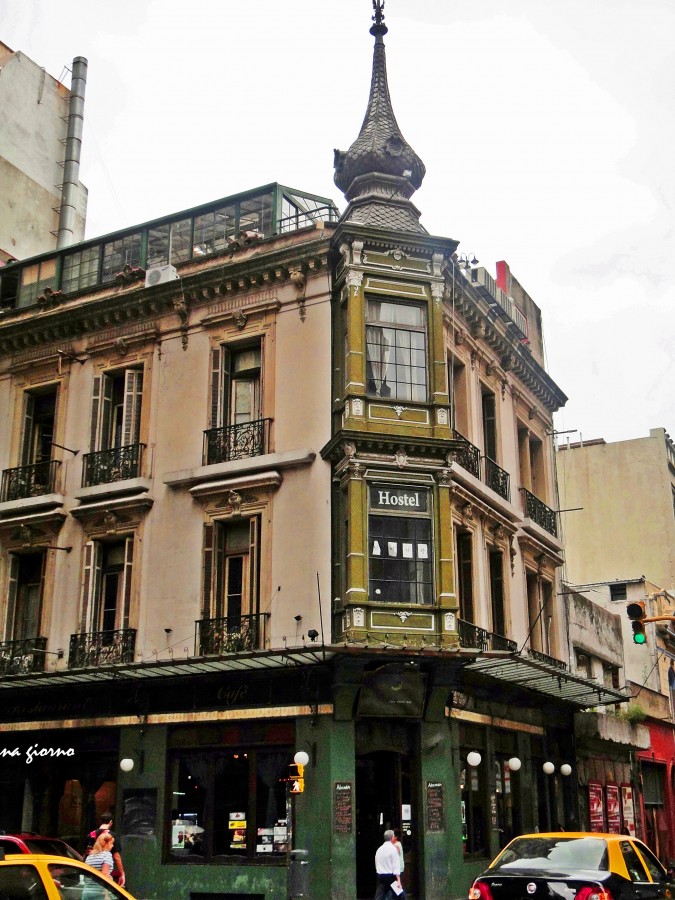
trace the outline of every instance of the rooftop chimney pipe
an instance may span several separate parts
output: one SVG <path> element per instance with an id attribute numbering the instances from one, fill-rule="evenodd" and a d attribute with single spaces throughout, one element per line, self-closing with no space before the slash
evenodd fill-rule
<path id="1" fill-rule="evenodd" d="M 57 249 L 73 244 L 76 211 L 75 200 L 79 185 L 79 172 L 82 138 L 84 102 L 88 61 L 83 57 L 76 57 L 73 62 L 66 143 L 66 149 L 57 241 Z"/>

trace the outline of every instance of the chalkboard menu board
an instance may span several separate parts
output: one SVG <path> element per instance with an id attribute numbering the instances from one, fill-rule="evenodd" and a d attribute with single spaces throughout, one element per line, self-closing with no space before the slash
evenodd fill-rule
<path id="1" fill-rule="evenodd" d="M 334 832 L 338 834 L 350 834 L 352 830 L 352 783 L 348 782 L 336 782 L 334 786 Z"/>
<path id="2" fill-rule="evenodd" d="M 439 832 L 444 831 L 444 813 L 443 790 L 443 784 L 438 782 L 427 782 L 426 792 L 427 794 L 427 830 L 430 832 Z"/>

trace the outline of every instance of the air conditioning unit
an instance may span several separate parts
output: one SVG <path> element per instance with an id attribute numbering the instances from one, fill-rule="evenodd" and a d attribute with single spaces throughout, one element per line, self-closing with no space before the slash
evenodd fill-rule
<path id="1" fill-rule="evenodd" d="M 175 280 L 179 277 L 176 268 L 172 265 L 164 265 L 162 266 L 152 267 L 147 270 L 145 278 L 145 288 L 150 287 L 170 281 Z"/>

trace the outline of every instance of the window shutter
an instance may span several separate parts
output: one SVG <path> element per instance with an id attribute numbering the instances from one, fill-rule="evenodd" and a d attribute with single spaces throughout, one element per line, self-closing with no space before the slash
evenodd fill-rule
<path id="1" fill-rule="evenodd" d="M 113 378 L 107 375 L 102 375 L 100 410 L 100 429 L 98 437 L 98 445 L 97 449 L 101 450 L 112 449 L 112 444 L 111 426 L 112 420 L 112 412 Z"/>
<path id="2" fill-rule="evenodd" d="M 214 537 L 214 526 L 210 524 L 204 525 L 203 548 L 203 573 L 202 596 L 202 606 L 201 615 L 204 620 L 210 618 L 213 575 Z"/>
<path id="3" fill-rule="evenodd" d="M 17 595 L 18 590 L 19 558 L 17 554 L 10 554 L 9 580 L 8 589 L 7 615 L 5 626 L 5 640 L 10 641 L 14 639 L 14 633 Z"/>
<path id="4" fill-rule="evenodd" d="M 259 574 L 260 570 L 259 561 L 260 521 L 260 516 L 253 516 L 249 521 L 249 583 L 248 612 L 257 616 L 259 613 Z"/>
<path id="5" fill-rule="evenodd" d="M 93 382 L 92 404 L 90 438 L 90 452 L 95 452 L 99 447 L 99 425 L 101 390 L 101 376 L 96 376 Z"/>
<path id="6" fill-rule="evenodd" d="M 229 385 L 229 352 L 221 346 L 211 350 L 210 394 L 209 415 L 209 428 L 218 428 L 225 424 L 225 417 L 223 408 Z"/>
<path id="7" fill-rule="evenodd" d="M 34 448 L 33 444 L 34 432 L 34 397 L 27 391 L 24 395 L 24 406 L 23 429 L 21 448 L 21 465 L 28 465 L 34 463 Z"/>
<path id="8" fill-rule="evenodd" d="M 229 587 L 225 584 L 227 571 L 226 564 L 226 551 L 227 526 L 220 524 L 215 524 L 214 554 L 214 576 L 213 580 L 214 590 L 211 606 L 211 617 L 220 618 L 228 614 L 226 607 L 226 599 Z"/>
<path id="9" fill-rule="evenodd" d="M 121 618 L 119 625 L 120 628 L 125 629 L 129 628 L 131 596 L 132 572 L 134 549 L 134 535 L 126 537 L 125 544 L 124 565 L 122 589 Z"/>
<path id="10" fill-rule="evenodd" d="M 101 566 L 101 560 L 100 543 L 92 541 L 87 541 L 84 548 L 81 606 L 80 633 L 98 630 L 100 598 L 99 593 Z"/>
<path id="11" fill-rule="evenodd" d="M 139 443 L 143 376 L 142 370 L 130 369 L 125 371 L 124 396 L 124 404 L 122 428 L 122 442 L 124 446 L 132 445 Z"/>

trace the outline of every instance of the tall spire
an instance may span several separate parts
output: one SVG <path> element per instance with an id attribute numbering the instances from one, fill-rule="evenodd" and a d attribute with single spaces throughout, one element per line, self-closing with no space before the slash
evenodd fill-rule
<path id="1" fill-rule="evenodd" d="M 384 0 L 373 0 L 374 16 L 370 32 L 375 38 L 370 94 L 367 109 L 359 135 L 347 152 L 335 150 L 335 183 L 343 192 L 350 203 L 342 219 L 376 227 L 427 233 L 419 221 L 419 212 L 409 199 L 422 182 L 425 172 L 424 164 L 404 138 L 397 123 L 392 106 L 387 81 L 385 48 L 383 38 L 388 30 L 384 22 Z"/>

